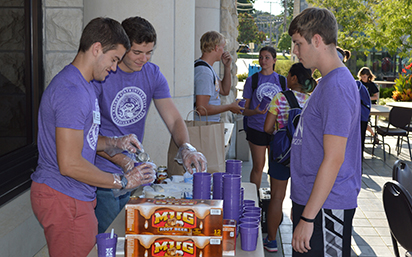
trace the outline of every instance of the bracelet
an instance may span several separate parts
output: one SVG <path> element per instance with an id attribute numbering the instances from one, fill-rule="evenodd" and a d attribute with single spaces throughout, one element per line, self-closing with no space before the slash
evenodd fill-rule
<path id="1" fill-rule="evenodd" d="M 315 221 L 315 219 L 309 219 L 303 216 L 300 216 L 300 219 L 306 222 L 310 223 L 314 223 Z"/>

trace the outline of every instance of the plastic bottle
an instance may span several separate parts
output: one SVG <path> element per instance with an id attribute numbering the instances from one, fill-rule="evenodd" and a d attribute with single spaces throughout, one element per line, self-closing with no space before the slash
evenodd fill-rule
<path id="1" fill-rule="evenodd" d="M 186 171 L 183 176 L 184 178 L 184 182 L 187 183 L 193 184 L 193 174 L 191 174 L 187 171 Z"/>

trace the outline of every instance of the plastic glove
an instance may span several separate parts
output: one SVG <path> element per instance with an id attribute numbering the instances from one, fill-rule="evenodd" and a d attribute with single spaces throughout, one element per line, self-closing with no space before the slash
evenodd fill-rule
<path id="1" fill-rule="evenodd" d="M 153 183 L 156 177 L 156 170 L 157 168 L 155 164 L 150 162 L 144 163 L 135 163 L 136 166 L 124 175 L 128 181 L 127 186 L 123 189 L 114 189 L 112 190 L 115 197 L 118 197 L 134 190 L 138 187 L 142 185 Z M 121 183 L 121 179 L 119 174 L 113 174 L 114 180 L 115 178 L 114 184 Z"/>
<path id="2" fill-rule="evenodd" d="M 106 147 L 104 151 L 112 157 L 117 154 L 120 153 L 125 150 L 131 153 L 144 152 L 143 145 L 140 143 L 135 134 L 130 134 L 125 136 L 119 137 L 106 137 Z"/>
<path id="3" fill-rule="evenodd" d="M 205 172 L 207 169 L 207 161 L 204 155 L 196 150 L 193 146 L 187 143 L 185 143 L 179 147 L 179 150 L 175 158 L 176 161 L 180 164 L 182 164 L 185 170 L 192 174 L 193 173 L 192 166 L 196 169 L 196 172 Z"/>

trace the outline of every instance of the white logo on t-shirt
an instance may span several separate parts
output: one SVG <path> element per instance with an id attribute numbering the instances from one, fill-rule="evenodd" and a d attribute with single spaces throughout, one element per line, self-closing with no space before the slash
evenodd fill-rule
<path id="1" fill-rule="evenodd" d="M 145 116 L 147 108 L 146 107 L 146 95 L 144 91 L 139 88 L 135 87 L 127 87 L 122 90 L 118 92 L 112 103 L 110 111 L 111 111 L 111 117 L 114 123 L 119 126 L 127 126 L 135 123 L 142 119 Z"/>
<path id="2" fill-rule="evenodd" d="M 89 130 L 87 134 L 87 141 L 89 145 L 89 146 L 92 150 L 96 150 L 97 143 L 99 130 L 99 124 L 98 124 L 94 122 L 93 123 Z M 95 111 L 94 109 L 93 114 L 95 113 L 99 113 L 100 115 L 100 111 L 97 98 L 96 100 L 95 98 Z M 94 115 L 93 116 L 94 118 Z"/>
<path id="3" fill-rule="evenodd" d="M 268 96 L 271 100 L 279 91 L 280 93 L 280 89 L 277 85 L 270 82 L 267 82 L 260 84 L 256 91 L 256 96 L 259 102 L 261 102 L 264 96 Z"/>

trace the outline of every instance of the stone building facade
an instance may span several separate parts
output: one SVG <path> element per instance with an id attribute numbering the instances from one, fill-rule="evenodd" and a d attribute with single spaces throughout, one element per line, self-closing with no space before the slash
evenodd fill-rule
<path id="1" fill-rule="evenodd" d="M 200 56 L 199 40 L 203 33 L 210 30 L 221 31 L 227 38 L 227 48 L 233 56 L 232 71 L 232 91 L 229 96 L 223 97 L 222 103 L 234 102 L 237 82 L 236 74 L 237 24 L 236 0 L 101 0 L 38 0 L 41 5 L 41 53 L 43 76 L 41 87 L 45 88 L 56 74 L 75 57 L 83 27 L 92 19 L 98 16 L 110 17 L 120 21 L 131 16 L 141 16 L 149 20 L 154 26 L 158 35 L 158 42 L 151 61 L 158 65 L 168 81 L 173 100 L 184 119 L 189 111 L 193 109 L 193 61 Z M 22 122 L 25 89 L 23 85 L 24 75 L 24 48 L 30 46 L 24 36 L 24 5 L 30 5 L 31 0 L 1 0 L 0 7 L 0 107 L 0 129 L 17 134 L 10 143 L 6 138 L 0 138 L 2 147 L 16 147 L 19 143 L 18 133 L 24 134 L 24 126 L 18 125 Z M 46 245 L 42 230 L 31 210 L 29 195 L 29 191 L 26 191 L 0 208 L 0 224 L 3 229 L 0 233 L 0 256 L 33 256 Z M 156 109 L 152 107 L 147 120 L 144 145 L 154 162 L 159 165 L 166 165 L 168 147 L 170 136 L 165 126 L 157 124 L 162 123 Z M 223 114 L 223 121 L 233 121 L 233 114 Z M 214 68 L 223 75 L 223 67 L 216 63 Z M 21 238 L 25 238 L 25 247 L 14 247 L 20 244 Z M 6 153 L 10 148 L 3 148 Z M 21 215 L 13 215 L 16 211 Z"/>

